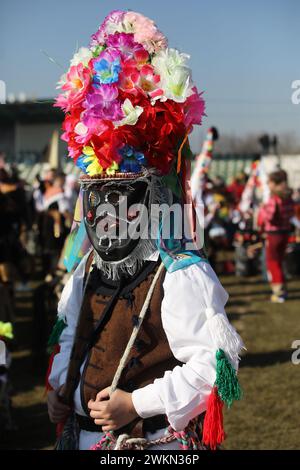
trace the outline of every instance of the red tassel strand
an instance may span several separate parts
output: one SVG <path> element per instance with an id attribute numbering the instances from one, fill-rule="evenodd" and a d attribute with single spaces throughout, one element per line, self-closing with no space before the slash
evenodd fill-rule
<path id="1" fill-rule="evenodd" d="M 56 344 L 53 349 L 53 351 L 50 356 L 49 360 L 48 367 L 46 375 L 46 382 L 45 386 L 46 388 L 46 392 L 49 391 L 53 390 L 49 382 L 49 377 L 51 373 L 53 362 L 55 356 L 60 350 L 60 345 L 58 344 Z"/>
<path id="2" fill-rule="evenodd" d="M 221 444 L 225 440 L 225 435 L 223 425 L 223 403 L 218 395 L 218 391 L 217 387 L 214 387 L 208 399 L 208 403 L 203 426 L 203 441 L 204 445 L 208 446 L 212 450 L 216 450 L 217 446 Z"/>

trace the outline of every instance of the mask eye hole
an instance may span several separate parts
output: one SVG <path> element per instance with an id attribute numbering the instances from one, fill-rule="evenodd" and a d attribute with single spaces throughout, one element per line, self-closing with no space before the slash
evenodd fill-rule
<path id="1" fill-rule="evenodd" d="M 110 192 L 108 192 L 105 196 L 105 202 L 114 205 L 116 205 L 120 203 L 123 195 L 122 194 L 120 191 L 114 190 Z"/>
<path id="2" fill-rule="evenodd" d="M 92 207 L 96 207 L 99 203 L 100 202 L 100 198 L 99 194 L 93 191 L 91 191 L 89 195 L 89 205 Z"/>

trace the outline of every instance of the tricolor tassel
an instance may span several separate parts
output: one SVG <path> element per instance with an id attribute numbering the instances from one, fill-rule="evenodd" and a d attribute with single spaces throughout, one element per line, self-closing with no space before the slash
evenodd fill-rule
<path id="1" fill-rule="evenodd" d="M 216 386 L 214 386 L 208 400 L 207 408 L 204 421 L 203 428 L 203 441 L 204 445 L 208 446 L 212 450 L 216 450 L 217 446 L 223 442 L 225 438 L 225 434 L 223 426 L 223 415 L 222 411 L 223 407 L 223 403 L 218 395 L 218 391 Z"/>
<path id="2" fill-rule="evenodd" d="M 45 382 L 46 382 L 45 386 L 46 388 L 46 392 L 49 391 L 53 390 L 53 389 L 49 382 L 49 377 L 51 373 L 52 369 L 52 367 L 55 355 L 60 352 L 60 347 L 57 343 L 55 346 L 54 344 L 53 350 L 51 354 L 49 359 Z"/>
<path id="3" fill-rule="evenodd" d="M 48 342 L 48 347 L 52 347 L 58 343 L 63 330 L 64 330 L 67 325 L 66 325 L 65 321 L 61 318 L 57 318 L 57 320 L 53 328 L 50 336 Z"/>
<path id="4" fill-rule="evenodd" d="M 224 403 L 229 407 L 231 406 L 234 400 L 240 400 L 242 396 L 242 391 L 239 384 L 236 371 L 235 370 L 227 358 L 223 350 L 219 349 L 216 354 L 217 365 L 216 372 L 217 376 L 216 377 L 215 385 L 218 391 L 218 394 Z"/>
<path id="5" fill-rule="evenodd" d="M 52 390 L 52 388 L 49 382 L 49 377 L 51 373 L 54 358 L 56 354 L 60 352 L 60 348 L 59 341 L 61 334 L 65 327 L 67 326 L 64 320 L 60 318 L 57 318 L 57 320 L 53 328 L 50 336 L 48 342 L 48 346 L 50 355 L 49 359 L 47 372 L 46 375 L 46 385 L 45 392 Z"/>

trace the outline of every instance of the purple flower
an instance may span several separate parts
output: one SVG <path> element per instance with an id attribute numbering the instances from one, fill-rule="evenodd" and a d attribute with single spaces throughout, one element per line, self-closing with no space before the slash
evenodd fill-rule
<path id="1" fill-rule="evenodd" d="M 113 48 L 108 48 L 106 49 L 100 53 L 99 57 L 95 60 L 104 59 L 109 62 L 113 62 L 120 59 L 120 53 L 117 49 Z"/>
<path id="2" fill-rule="evenodd" d="M 130 33 L 118 33 L 108 35 L 106 42 L 108 47 L 117 49 L 124 59 L 128 58 L 129 55 L 131 58 L 136 51 L 144 50 L 142 45 L 134 41 L 134 35 Z"/>
<path id="3" fill-rule="evenodd" d="M 106 17 L 96 33 L 94 33 L 91 37 L 90 43 L 90 47 L 105 43 L 106 35 L 106 28 L 109 22 L 110 23 L 115 23 L 117 24 L 122 21 L 125 14 L 125 12 L 121 10 L 114 10 L 108 14 Z"/>
<path id="4" fill-rule="evenodd" d="M 88 127 L 91 125 L 94 119 L 102 119 L 106 120 L 117 121 L 123 118 L 124 114 L 122 110 L 120 101 L 118 99 L 118 88 L 113 85 L 108 85 L 104 84 L 98 88 L 94 88 L 92 93 L 89 93 L 86 97 L 86 99 L 83 104 L 85 110 L 83 114 L 83 123 Z"/>

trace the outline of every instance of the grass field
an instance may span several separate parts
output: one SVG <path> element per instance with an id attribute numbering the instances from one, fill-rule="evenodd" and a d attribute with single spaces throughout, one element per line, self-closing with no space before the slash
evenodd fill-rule
<path id="1" fill-rule="evenodd" d="M 268 286 L 257 279 L 244 279 L 239 282 L 234 278 L 227 278 L 222 281 L 230 294 L 230 300 L 227 311 L 231 320 L 241 334 L 247 347 L 247 352 L 242 359 L 239 377 L 244 391 L 244 398 L 241 402 L 235 403 L 232 409 L 226 413 L 225 423 L 228 436 L 225 448 L 230 449 L 300 449 L 300 401 L 299 396 L 300 374 L 300 365 L 294 365 L 291 361 L 292 352 L 291 345 L 295 339 L 300 339 L 300 289 L 299 281 L 293 281 L 289 283 L 289 300 L 284 304 L 272 304 L 268 301 L 269 297 Z"/>
<path id="2" fill-rule="evenodd" d="M 223 284 L 230 294 L 230 299 L 227 309 L 230 319 L 243 337 L 247 350 L 242 359 L 239 376 L 244 392 L 243 400 L 233 405 L 232 409 L 225 412 L 225 429 L 227 433 L 225 449 L 300 449 L 300 400 L 299 396 L 300 374 L 300 366 L 293 365 L 291 361 L 292 350 L 291 346 L 293 341 L 300 338 L 300 280 L 289 282 L 290 299 L 283 305 L 269 303 L 269 287 L 258 278 L 240 279 L 230 276 L 222 279 Z M 55 439 L 55 429 L 48 421 L 44 394 L 43 359 L 33 355 L 31 350 L 35 329 L 32 322 L 32 301 L 30 293 L 18 295 L 17 302 L 16 346 L 13 356 L 12 379 L 14 387 L 13 412 L 17 430 L 4 433 L 0 440 L 0 449 L 50 449 Z"/>

